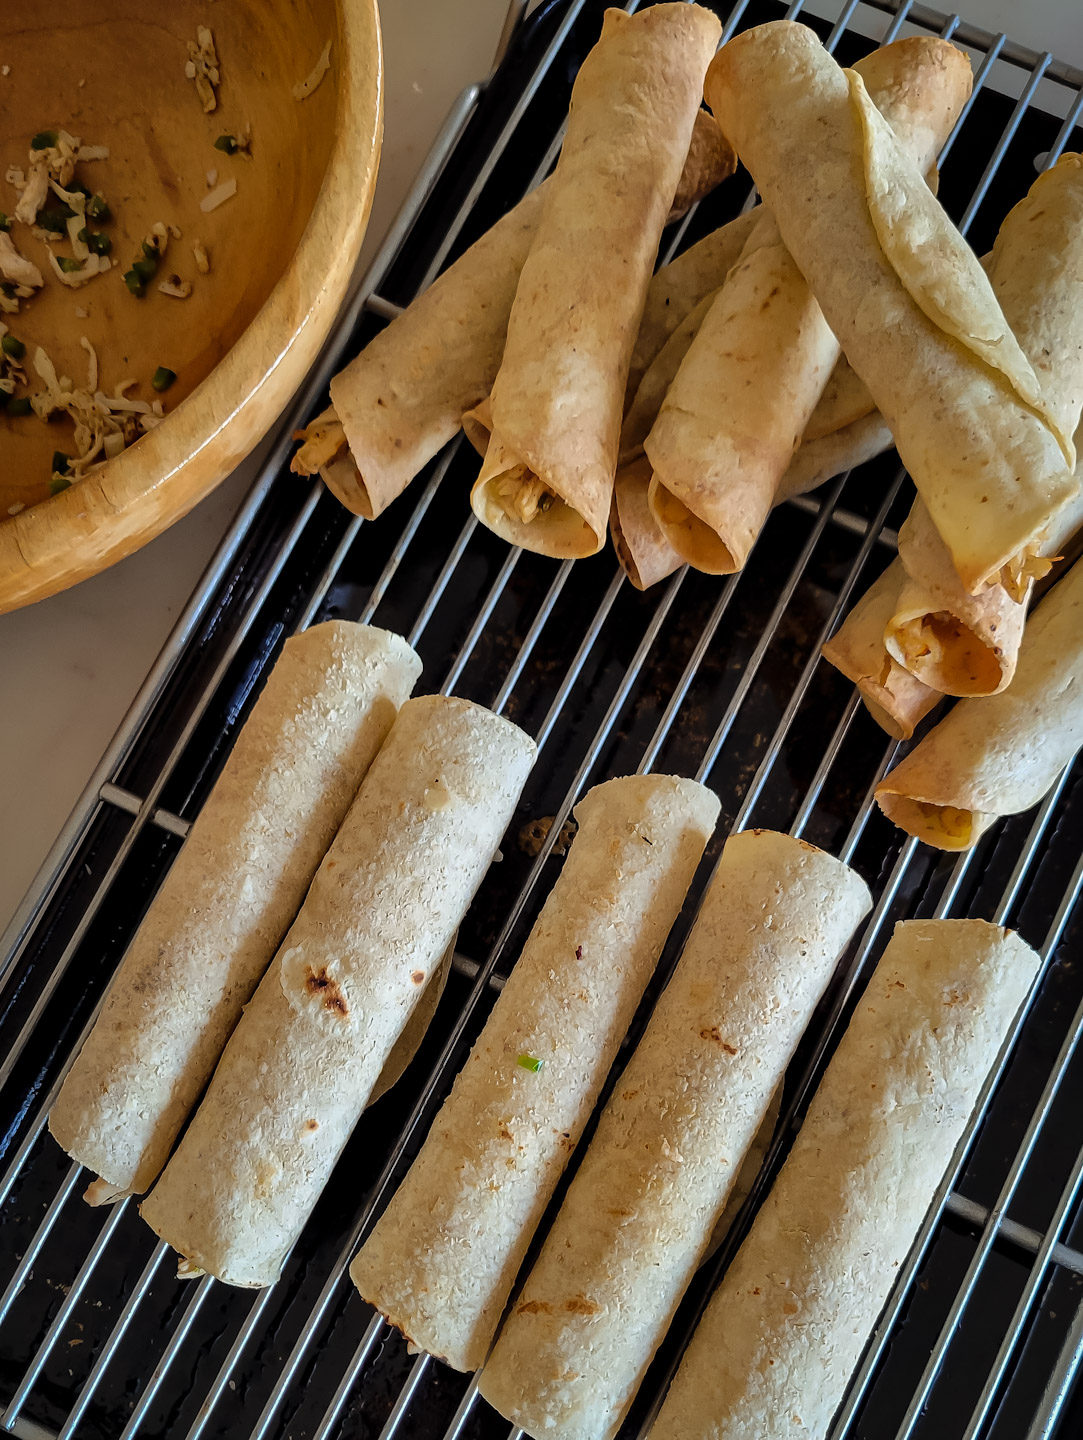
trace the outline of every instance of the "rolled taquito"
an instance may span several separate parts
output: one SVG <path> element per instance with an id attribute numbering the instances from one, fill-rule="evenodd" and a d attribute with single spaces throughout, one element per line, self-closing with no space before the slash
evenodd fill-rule
<path id="1" fill-rule="evenodd" d="M 857 374 L 866 383 L 965 586 L 974 592 L 1009 568 L 1026 572 L 1029 550 L 1058 511 L 1077 493 L 1072 442 L 1045 407 L 1036 375 L 1012 334 L 982 269 L 929 190 L 919 171 L 872 102 L 859 75 L 839 68 L 810 29 L 783 20 L 749 30 L 731 40 L 713 60 L 705 85 L 708 102 L 759 186 L 785 242 Z M 817 135 L 817 165 L 807 164 L 808 134 Z"/>
<path id="2" fill-rule="evenodd" d="M 830 1063 L 783 1169 L 695 1333 L 651 1432 L 651 1440 L 825 1440 L 852 1376 L 1013 1021 L 1039 969 L 1039 956 L 1014 933 L 980 920 L 932 920 L 899 923 Z"/>
<path id="3" fill-rule="evenodd" d="M 529 1243 L 591 1112 L 713 830 L 719 809 L 718 797 L 696 782 L 667 776 L 639 776 L 609 781 L 590 791 L 574 810 L 579 827 L 564 866 L 488 1021 L 408 1174 L 350 1268 L 359 1291 L 414 1343 L 460 1370 L 477 1370 L 487 1355 Z"/>
<path id="4" fill-rule="evenodd" d="M 1083 707 L 1079 700 L 1083 679 L 1083 562 L 1077 562 L 1031 613 L 1024 634 L 1012 684 L 994 696 L 962 700 L 881 782 L 875 791 L 878 805 L 895 824 L 930 845 L 947 850 L 966 850 L 997 818 L 1026 810 L 1039 801 L 1083 743 Z"/>
<path id="5" fill-rule="evenodd" d="M 873 459 L 893 447 L 893 436 L 877 410 L 873 410 L 839 429 L 816 437 L 804 439 L 779 482 L 774 499 L 776 505 L 796 496 L 807 494 L 841 474 Z"/>
<path id="6" fill-rule="evenodd" d="M 535 744 L 513 724 L 465 700 L 436 696 L 405 703 L 314 879 L 300 912 L 231 1037 L 192 1123 L 140 1213 L 152 1228 L 190 1264 L 234 1285 L 265 1286 L 276 1280 L 417 1001 L 445 952 L 499 844 L 534 758 Z"/>
<path id="7" fill-rule="evenodd" d="M 742 568 L 772 506 L 779 485 L 840 356 L 840 345 L 785 245 L 773 215 L 765 210 L 699 329 L 643 445 L 653 465 L 650 505 L 668 539 L 689 563 L 710 573 L 727 573 Z M 909 37 L 875 51 L 856 64 L 872 101 L 922 174 L 929 170 L 968 98 L 973 83 L 968 56 L 947 41 L 933 37 Z M 805 162 L 814 166 L 818 156 L 809 155 Z"/>
<path id="8" fill-rule="evenodd" d="M 840 955 L 871 902 L 865 883 L 841 862 L 798 839 L 765 831 L 750 831 L 731 837 L 679 963 L 622 1075 L 546 1241 L 513 1306 L 480 1378 L 480 1392 L 500 1413 L 531 1434 L 567 1440 L 605 1440 L 614 1435 L 703 1253 L 790 1058 Z"/>
<path id="9" fill-rule="evenodd" d="M 758 218 L 756 210 L 739 216 L 710 233 L 658 269 L 649 284 L 629 367 L 625 400 L 629 405 L 647 370 L 663 347 L 690 312 L 705 296 L 718 288 L 737 259 Z"/>
<path id="10" fill-rule="evenodd" d="M 613 546 L 622 569 L 635 588 L 644 591 L 673 573 L 685 563 L 661 531 L 649 507 L 648 496 L 651 469 L 649 461 L 641 456 L 618 469 L 615 479 L 610 525 Z"/>
<path id="11" fill-rule="evenodd" d="M 616 10 L 606 11 L 601 38 L 582 64 L 572 92 L 566 135 L 512 305 L 503 357 L 491 394 L 493 434 L 470 499 L 477 518 L 505 539 L 544 554 L 570 559 L 595 553 L 603 546 L 609 517 L 628 370 L 662 228 L 678 182 L 700 100 L 705 69 L 722 30 L 717 16 L 697 5 L 661 3 L 631 16 Z"/>
<path id="12" fill-rule="evenodd" d="M 897 606 L 900 588 L 906 579 L 900 562 L 896 558 L 854 606 L 838 629 L 822 647 L 823 657 L 856 685 L 863 701 L 877 723 L 895 739 L 910 739 L 917 724 L 944 698 L 941 693 L 927 686 L 898 664 L 884 649 L 884 627 Z"/>
<path id="13" fill-rule="evenodd" d="M 254 988 L 270 963 L 398 710 L 421 672 L 420 659 L 402 638 L 385 631 L 344 621 L 329 621 L 288 639 L 219 776 L 125 955 L 95 1024 L 66 1079 L 48 1119 L 51 1132 L 65 1150 L 100 1177 L 87 1194 L 92 1203 L 147 1189 L 159 1172 Z"/>
<path id="14" fill-rule="evenodd" d="M 972 596 L 961 583 L 927 510 L 919 502 L 900 530 L 900 555 L 909 578 L 886 628 L 885 643 L 892 657 L 925 683 L 957 696 L 993 694 L 1011 682 L 1034 578 L 1039 578 L 1083 523 L 1083 499 L 1078 496 L 1061 509 L 1035 543 L 1027 575 L 985 587 Z M 1083 156 L 1069 153 L 1036 180 L 1027 196 L 1006 216 L 986 265 L 994 292 L 1038 378 L 1049 409 L 1065 432 L 1075 431 L 1083 404 Z"/>
<path id="15" fill-rule="evenodd" d="M 304 442 L 290 464 L 298 474 L 318 474 L 350 511 L 373 520 L 459 430 L 459 417 L 489 393 L 498 370 L 519 275 L 535 233 L 545 190 L 544 184 L 529 194 L 477 241 L 359 353 L 331 382 L 331 406 L 295 437 Z M 735 157 L 712 115 L 701 109 L 696 115 L 690 143 L 667 222 L 675 220 L 734 171 Z M 671 280 L 656 275 L 651 293 L 692 282 L 692 267 L 687 261 Z M 713 241 L 696 254 L 703 268 L 716 264 Z M 746 227 L 736 221 L 732 238 L 735 258 Z M 654 343 L 650 330 L 641 338 L 648 354 Z M 663 305 L 656 297 L 650 311 Z"/>

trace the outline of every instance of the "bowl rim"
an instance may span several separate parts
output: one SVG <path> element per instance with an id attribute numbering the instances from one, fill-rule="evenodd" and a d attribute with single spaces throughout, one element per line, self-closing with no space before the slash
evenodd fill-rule
<path id="1" fill-rule="evenodd" d="M 347 290 L 365 236 L 382 143 L 383 107 L 383 54 L 377 0 L 334 0 L 340 60 L 332 145 L 313 207 L 289 264 L 230 350 L 162 423 L 77 485 L 0 521 L 0 615 L 74 585 L 139 548 L 183 516 L 218 485 L 273 426 L 326 340 Z"/>

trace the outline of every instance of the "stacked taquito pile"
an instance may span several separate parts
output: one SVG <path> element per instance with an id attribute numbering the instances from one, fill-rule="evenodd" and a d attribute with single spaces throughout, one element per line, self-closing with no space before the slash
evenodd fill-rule
<path id="1" fill-rule="evenodd" d="M 715 16 L 697 6 L 655 6 L 630 19 L 622 13 L 607 16 L 604 36 L 585 63 L 557 174 L 529 194 L 459 258 L 330 383 L 331 407 L 307 428 L 292 467 L 301 474 L 319 473 L 348 508 L 370 520 L 379 515 L 458 431 L 464 415 L 490 396 L 499 371 L 521 274 L 533 250 L 536 293 L 541 255 L 551 242 L 536 239 L 545 214 L 550 213 L 549 230 L 566 224 L 569 245 L 579 260 L 584 326 L 603 328 L 592 315 L 611 287 L 603 286 L 597 246 L 620 242 L 626 226 L 634 249 L 649 248 L 642 284 L 648 282 L 661 223 L 678 217 L 734 170 L 735 158 L 713 119 L 700 106 L 704 73 L 721 29 Z M 637 338 L 638 311 L 627 323 L 637 343 L 632 365 L 642 371 L 691 303 L 719 282 L 743 242 L 749 223 L 739 220 L 733 227 L 734 244 L 701 246 L 671 277 L 653 282 Z M 604 236 L 585 231 L 585 221 L 607 207 L 619 191 L 621 198 Z M 561 260 L 556 290 L 535 321 L 528 313 L 525 326 L 546 324 L 568 277 Z M 549 343 L 533 333 L 533 344 Z"/>
<path id="2" fill-rule="evenodd" d="M 535 756 L 534 742 L 512 723 L 468 701 L 435 695 L 405 702 L 315 876 L 297 917 L 231 1035 L 200 1105 L 141 1213 L 153 1229 L 182 1255 L 188 1273 L 203 1270 L 236 1285 L 263 1286 L 275 1281 L 288 1250 L 298 1238 L 398 1039 L 447 948 L 500 843 Z"/>
<path id="3" fill-rule="evenodd" d="M 125 954 L 99 1015 L 50 1112 L 49 1128 L 62 1147 L 99 1177 L 86 1194 L 92 1204 L 145 1190 L 154 1182 L 254 990 L 273 958 L 368 769 L 421 671 L 420 659 L 403 639 L 384 630 L 333 620 L 289 639 L 172 867 Z"/>
<path id="4" fill-rule="evenodd" d="M 700 1321 L 650 1435 L 653 1440 L 736 1440 L 754 1436 L 780 1440 L 825 1440 L 864 1349 L 1018 1011 L 1037 973 L 1040 958 L 1017 936 L 980 920 L 902 922 L 897 928 L 826 1071 L 785 1164 L 748 1235 Z"/>
<path id="5" fill-rule="evenodd" d="M 920 501 L 900 531 L 900 556 L 861 599 L 823 650 L 826 657 L 854 682 L 881 725 L 898 738 L 907 738 L 942 696 L 993 695 L 1011 684 L 1033 584 L 992 583 L 973 595 L 964 588 Z M 1040 380 L 1045 400 L 1065 431 L 1076 429 L 1083 404 L 1083 157 L 1069 154 L 1037 179 L 1025 199 L 1006 216 L 986 265 L 996 297 Z M 1040 539 L 1031 570 L 1052 569 L 1083 521 L 1083 504 L 1078 497 L 1057 514 Z"/>

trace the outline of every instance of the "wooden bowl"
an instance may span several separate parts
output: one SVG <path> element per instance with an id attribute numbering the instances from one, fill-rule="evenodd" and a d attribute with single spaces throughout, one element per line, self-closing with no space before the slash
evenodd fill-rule
<path id="1" fill-rule="evenodd" d="M 0 106 L 0 211 L 13 212 L 19 194 L 4 178 L 11 165 L 26 170 L 31 136 L 61 127 L 87 144 L 108 146 L 109 158 L 80 165 L 76 176 L 110 203 L 113 269 L 72 290 L 51 277 L 46 244 L 16 222 L 11 239 L 46 275 L 46 286 L 15 315 L 0 316 L 25 347 L 30 392 L 40 388 L 29 364 L 38 344 L 78 388 L 86 383 L 88 359 L 79 337 L 86 336 L 99 356 L 103 391 L 135 376 L 134 398 L 164 400 L 165 421 L 72 488 L 50 495 L 53 452 L 71 449 L 72 423 L 0 415 L 0 612 L 16 608 L 87 578 L 163 531 L 215 487 L 264 435 L 314 360 L 346 291 L 363 240 L 377 171 L 382 130 L 382 65 L 376 0 L 173 0 L 165 6 L 142 0 L 71 0 L 4 0 L 0 17 Z M 199 25 L 211 27 L 221 68 L 216 110 L 206 114 L 184 65 Z M 128 291 L 123 276 L 155 221 L 181 229 L 141 300 Z M 295 99 L 292 88 L 309 76 L 329 40 L 331 68 L 308 98 Z M 235 177 L 238 193 L 209 214 L 200 209 L 216 170 L 218 184 Z M 175 271 L 193 284 L 186 300 L 158 293 L 156 281 Z M 251 156 L 224 154 L 213 142 L 251 129 Z M 177 374 L 168 392 L 157 398 L 149 382 L 159 365 Z M 198 239 L 208 252 L 211 273 L 200 274 L 192 249 Z"/>

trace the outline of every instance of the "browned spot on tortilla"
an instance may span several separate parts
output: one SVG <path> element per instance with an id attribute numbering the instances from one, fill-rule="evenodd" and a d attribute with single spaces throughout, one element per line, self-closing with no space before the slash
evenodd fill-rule
<path id="1" fill-rule="evenodd" d="M 525 1302 L 517 1307 L 517 1313 L 522 1314 L 552 1314 L 552 1307 L 548 1302 L 540 1301 Z"/>
<path id="2" fill-rule="evenodd" d="M 513 1136 L 506 1126 L 502 1126 L 498 1132 L 498 1137 L 509 1141 L 513 1141 Z"/>
<path id="3" fill-rule="evenodd" d="M 626 1091 L 622 1092 L 622 1099 L 625 1101 L 630 1101 L 639 1093 L 638 1089 L 631 1089 Z"/>
<path id="4" fill-rule="evenodd" d="M 708 1039 L 720 1045 L 727 1054 L 735 1056 L 738 1052 L 737 1048 L 731 1045 L 723 1039 L 717 1026 L 701 1028 L 700 1034 L 701 1038 Z"/>
<path id="5" fill-rule="evenodd" d="M 319 1127 L 319 1122 L 314 1118 L 310 1118 L 304 1122 L 304 1130 L 311 1132 L 317 1130 Z"/>
<path id="6" fill-rule="evenodd" d="M 324 1008 L 330 1012 L 346 1018 L 349 1012 L 345 997 L 337 982 L 328 973 L 326 967 L 322 967 L 317 971 L 309 968 L 306 974 L 305 984 L 307 992 L 314 997 L 320 997 Z"/>
<path id="7" fill-rule="evenodd" d="M 425 976 L 423 971 L 418 970 L 411 973 L 411 981 L 415 986 L 419 986 L 424 982 Z"/>
<path id="8" fill-rule="evenodd" d="M 598 1313 L 599 1307 L 580 1293 L 566 1300 L 563 1307 L 568 1313 L 589 1316 Z"/>

